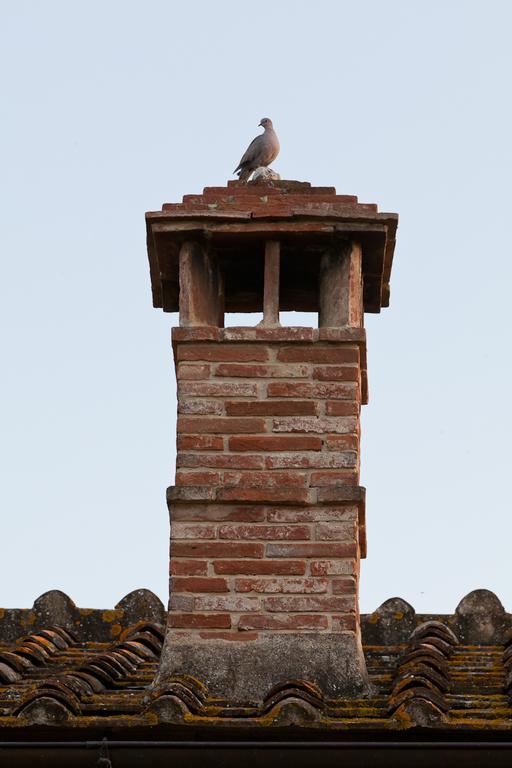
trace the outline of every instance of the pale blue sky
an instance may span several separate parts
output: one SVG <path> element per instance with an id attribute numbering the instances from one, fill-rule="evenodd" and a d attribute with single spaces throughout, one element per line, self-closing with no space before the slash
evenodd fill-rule
<path id="1" fill-rule="evenodd" d="M 401 595 L 421 611 L 451 612 L 465 593 L 480 586 L 494 590 L 512 611 L 510 489 L 512 367 L 509 337 L 511 268 L 509 237 L 512 120 L 510 99 L 512 6 L 507 2 L 285 0 L 269 5 L 242 0 L 190 2 L 0 1 L 1 157 L 0 297 L 2 358 L 0 443 L 2 538 L 0 606 L 26 606 L 48 588 L 62 588 L 81 606 L 110 607 L 133 588 L 145 586 L 167 599 L 168 521 L 164 490 L 173 481 L 175 396 L 169 335 L 176 318 L 152 309 L 145 242 L 144 212 L 209 185 L 225 184 L 263 115 L 273 118 L 283 148 L 273 167 L 284 177 L 329 185 L 401 215 L 389 310 L 367 317 L 370 395 L 363 419 L 362 483 L 367 486 L 368 557 L 362 568 L 361 609 L 369 612 L 390 596 Z"/>

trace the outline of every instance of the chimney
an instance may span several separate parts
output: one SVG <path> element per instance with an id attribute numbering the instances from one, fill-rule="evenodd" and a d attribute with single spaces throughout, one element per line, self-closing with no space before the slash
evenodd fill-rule
<path id="1" fill-rule="evenodd" d="M 162 211 L 147 213 L 148 246 L 154 306 L 179 314 L 179 326 L 171 331 L 178 387 L 177 459 L 176 483 L 167 490 L 171 527 L 170 566 L 170 599 L 166 637 L 155 689 L 163 693 L 178 682 L 199 681 L 205 694 L 229 706 L 246 707 L 262 704 L 273 690 L 292 681 L 305 681 L 330 699 L 368 690 L 368 681 L 361 644 L 358 601 L 359 563 L 366 553 L 364 488 L 359 486 L 360 406 L 367 402 L 366 347 L 363 314 L 387 306 L 397 218 L 328 188 L 292 181 L 265 184 L 230 182 L 227 187 L 206 188 L 201 195 L 186 195 L 181 203 L 164 205 Z M 318 312 L 318 328 L 279 325 L 279 313 L 286 310 Z M 224 328 L 224 312 L 264 312 L 258 326 Z"/>

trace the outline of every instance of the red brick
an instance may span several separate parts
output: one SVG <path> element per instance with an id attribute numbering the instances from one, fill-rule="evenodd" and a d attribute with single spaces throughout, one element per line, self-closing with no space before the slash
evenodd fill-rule
<path id="1" fill-rule="evenodd" d="M 332 627 L 334 631 L 348 631 L 355 632 L 357 628 L 357 620 L 355 615 L 351 614 L 347 615 L 337 616 L 339 615 L 332 616 Z"/>
<path id="2" fill-rule="evenodd" d="M 307 477 L 305 473 L 291 472 L 255 472 L 246 471 L 248 472 L 224 472 L 224 482 L 225 486 L 236 486 L 246 488 L 273 488 L 279 486 L 286 486 L 292 488 L 298 488 L 305 487 L 307 482 Z"/>
<path id="3" fill-rule="evenodd" d="M 268 376 L 268 366 L 264 365 L 256 364 L 223 363 L 216 366 L 214 376 L 221 378 L 259 378 Z"/>
<path id="4" fill-rule="evenodd" d="M 312 487 L 337 486 L 347 484 L 352 485 L 357 484 L 358 480 L 357 472 L 327 471 L 319 471 L 311 473 L 310 483 Z"/>
<path id="5" fill-rule="evenodd" d="M 274 488 L 246 488 L 237 486 L 230 488 L 223 488 L 219 489 L 217 496 L 220 501 L 230 501 L 256 503 L 254 502 L 273 504 L 307 504 L 312 503 L 312 497 L 310 491 L 305 488 L 280 487 Z"/>
<path id="6" fill-rule="evenodd" d="M 177 377 L 180 380 L 199 380 L 208 379 L 210 375 L 210 365 L 206 364 L 191 365 L 183 364 L 178 364 Z"/>
<path id="7" fill-rule="evenodd" d="M 359 440 L 357 435 L 351 434 L 345 435 L 327 435 L 325 438 L 325 445 L 328 451 L 344 451 L 351 450 L 358 451 L 359 447 Z"/>
<path id="8" fill-rule="evenodd" d="M 252 364 L 225 363 L 217 365 L 215 372 L 215 377 L 230 378 L 253 378 L 268 377 L 268 366 L 264 365 Z"/>
<path id="9" fill-rule="evenodd" d="M 319 508 L 310 509 L 280 509 L 282 508 L 270 509 L 267 512 L 267 521 L 274 523 L 290 522 L 294 523 L 311 522 L 348 521 L 353 522 L 358 519 L 358 511 L 356 507 L 324 508 Z"/>
<path id="10" fill-rule="evenodd" d="M 170 612 L 168 616 L 168 623 L 170 627 L 177 628 L 210 628 L 229 629 L 231 626 L 231 616 L 228 614 L 210 614 L 202 615 L 197 613 L 183 614 L 178 614 Z"/>
<path id="11" fill-rule="evenodd" d="M 189 503 L 198 503 L 208 501 L 214 501 L 218 492 L 218 488 L 211 486 L 187 486 L 183 485 L 179 486 L 175 485 L 167 488 L 167 496 L 168 502 L 172 501 L 173 504 L 178 502 Z"/>
<path id="12" fill-rule="evenodd" d="M 275 365 L 267 365 L 245 364 L 227 363 L 218 365 L 215 372 L 216 377 L 222 377 L 235 378 L 239 377 L 244 378 L 303 378 L 309 376 L 309 370 L 308 366 L 302 365 L 285 365 L 281 364 Z"/>
<path id="13" fill-rule="evenodd" d="M 320 417 L 309 417 L 284 417 L 273 420 L 273 432 L 306 432 L 321 433 L 353 433 L 358 429 L 357 419 L 353 417 L 342 417 L 338 418 Z"/>
<path id="14" fill-rule="evenodd" d="M 334 364 L 345 363 L 355 363 L 359 362 L 359 351 L 357 347 L 353 346 L 348 347 L 325 345 L 327 346 L 308 346 L 294 345 L 296 346 L 283 347 L 278 350 L 277 359 L 283 362 L 305 362 Z"/>
<path id="15" fill-rule="evenodd" d="M 265 519 L 265 511 L 260 507 L 249 507 L 217 506 L 209 504 L 196 507 L 188 505 L 180 507 L 174 507 L 172 511 L 172 520 L 213 522 L 218 521 L 253 522 L 263 522 Z"/>
<path id="16" fill-rule="evenodd" d="M 250 418 L 228 418 L 184 416 L 178 418 L 177 429 L 179 433 L 187 432 L 222 433 L 228 434 L 239 433 L 261 433 L 266 431 L 266 425 L 264 419 Z"/>
<path id="17" fill-rule="evenodd" d="M 310 571 L 312 576 L 353 575 L 356 571 L 356 560 L 352 558 L 345 559 L 317 561 L 311 562 Z"/>
<path id="18" fill-rule="evenodd" d="M 194 542 L 171 542 L 171 557 L 199 558 L 203 559 L 208 558 L 259 558 L 263 557 L 264 551 L 264 545 L 260 543 L 230 542 L 204 542 L 200 541 Z"/>
<path id="19" fill-rule="evenodd" d="M 275 562 L 266 560 L 218 560 L 213 563 L 214 570 L 216 574 L 229 575 L 236 575 L 240 574 L 251 575 L 304 575 L 306 570 L 306 563 L 298 560 L 282 561 Z"/>
<path id="20" fill-rule="evenodd" d="M 360 411 L 359 405 L 357 401 L 343 401 L 340 400 L 336 401 L 329 401 L 325 403 L 326 415 L 331 416 L 358 416 Z"/>
<path id="21" fill-rule="evenodd" d="M 224 441 L 222 437 L 206 435 L 177 435 L 177 446 L 178 450 L 209 450 L 222 451 L 224 448 Z"/>
<path id="22" fill-rule="evenodd" d="M 340 502 L 355 501 L 362 501 L 364 498 L 364 489 L 357 485 L 351 485 L 339 484 L 341 485 L 319 488 L 317 491 L 318 504 L 339 504 Z"/>
<path id="23" fill-rule="evenodd" d="M 356 543 L 306 543 L 302 544 L 294 543 L 271 543 L 266 545 L 266 556 L 269 557 L 287 558 L 291 557 L 320 558 L 343 558 L 356 557 L 357 551 Z"/>
<path id="24" fill-rule="evenodd" d="M 313 378 L 322 381 L 350 381 L 355 382 L 359 381 L 360 374 L 358 366 L 321 366 L 313 368 Z"/>
<path id="25" fill-rule="evenodd" d="M 294 468 L 298 469 L 319 468 L 344 468 L 357 466 L 357 453 L 353 452 L 328 453 L 320 452 L 310 454 L 304 453 L 272 456 L 268 456 L 265 461 L 267 469 L 290 469 Z"/>
<path id="26" fill-rule="evenodd" d="M 172 327 L 172 340 L 176 342 L 218 341 L 221 339 L 221 328 L 209 326 L 204 326 L 195 328 L 185 327 Z"/>
<path id="27" fill-rule="evenodd" d="M 216 526 L 207 524 L 177 522 L 173 520 L 171 527 L 171 536 L 173 540 L 180 539 L 216 539 Z"/>
<path id="28" fill-rule="evenodd" d="M 178 412 L 182 414 L 205 415 L 224 415 L 224 403 L 220 400 L 193 399 L 183 398 L 179 398 L 178 403 Z"/>
<path id="29" fill-rule="evenodd" d="M 261 437 L 257 436 L 243 437 L 231 437 L 229 440 L 229 450 L 234 451 L 284 451 L 321 450 L 322 446 L 322 440 L 317 437 L 309 437 L 289 436 L 274 435 Z"/>
<path id="30" fill-rule="evenodd" d="M 235 590 L 239 592 L 276 593 L 291 593 L 295 594 L 322 593 L 326 592 L 329 582 L 327 579 L 303 578 L 272 578 L 268 579 L 257 578 L 237 578 L 235 581 Z"/>
<path id="31" fill-rule="evenodd" d="M 231 594 L 224 596 L 216 596 L 210 595 L 200 596 L 195 598 L 195 610 L 241 612 L 251 612 L 261 610 L 261 602 L 260 598 L 254 597 L 245 597 L 235 594 Z M 338 598 L 341 600 L 344 598 Z"/>
<path id="32" fill-rule="evenodd" d="M 273 526 L 265 525 L 224 525 L 219 528 L 219 539 L 241 539 L 286 540 L 306 540 L 310 539 L 310 531 L 308 526 L 300 525 L 277 525 Z"/>
<path id="33" fill-rule="evenodd" d="M 265 458 L 261 455 L 248 455 L 226 454 L 216 455 L 195 453 L 191 454 L 178 453 L 177 462 L 177 467 L 193 467 L 216 468 L 246 469 L 261 470 L 265 468 Z"/>
<path id="34" fill-rule="evenodd" d="M 268 597 L 264 599 L 264 606 L 267 611 L 280 613 L 334 611 L 349 611 L 354 608 L 354 600 L 344 597 L 314 596 L 300 596 L 288 596 Z"/>
<path id="35" fill-rule="evenodd" d="M 318 329 L 318 336 L 320 340 L 339 342 L 366 342 L 366 333 L 364 328 L 357 327 L 343 328 L 323 327 Z M 365 205 L 358 204 L 357 208 L 360 211 L 364 209 L 369 210 L 367 206 Z M 375 208 L 371 208 L 371 210 L 375 210 Z"/>
<path id="36" fill-rule="evenodd" d="M 335 399 L 350 399 L 354 400 L 357 396 L 358 390 L 357 384 L 352 382 L 346 383 L 328 383 L 282 382 L 270 382 L 267 387 L 268 398 L 277 397 L 306 398 L 322 399 L 326 400 Z"/>
<path id="37" fill-rule="evenodd" d="M 179 560 L 175 558 L 172 558 L 170 564 L 170 572 L 172 575 L 183 576 L 206 576 L 208 569 L 208 565 L 207 561 L 195 560 Z"/>
<path id="38" fill-rule="evenodd" d="M 257 386 L 253 383 L 229 382 L 178 382 L 178 395 L 181 397 L 253 397 L 257 396 Z"/>
<path id="39" fill-rule="evenodd" d="M 189 594 L 177 593 L 171 592 L 169 599 L 169 611 L 178 612 L 193 612 L 194 608 L 194 596 Z"/>
<path id="40" fill-rule="evenodd" d="M 226 579 L 218 578 L 202 578 L 198 577 L 184 578 L 179 578 L 173 577 L 170 586 L 172 592 L 190 592 L 194 593 L 215 592 L 228 592 L 228 585 Z"/>
<path id="41" fill-rule="evenodd" d="M 327 629 L 328 625 L 328 620 L 326 615 L 285 615 L 281 616 L 263 615 L 249 615 L 240 616 L 238 626 L 239 630 L 320 630 Z"/>
<path id="42" fill-rule="evenodd" d="M 356 580 L 352 577 L 342 579 L 332 579 L 332 590 L 333 594 L 356 595 Z"/>
<path id="43" fill-rule="evenodd" d="M 265 400 L 261 401 L 239 401 L 226 403 L 226 413 L 230 416 L 282 416 L 305 415 L 316 415 L 318 411 L 318 404 L 312 401 L 276 400 Z"/>
<path id="44" fill-rule="evenodd" d="M 318 540 L 345 540 L 350 539 L 355 540 L 356 532 L 356 524 L 353 522 L 325 522 L 316 524 L 315 529 L 315 538 Z"/>
<path id="45" fill-rule="evenodd" d="M 243 345 L 231 343 L 219 344 L 211 343 L 202 345 L 200 344 L 182 345 L 178 345 L 177 356 L 178 361 L 205 361 L 222 362 L 229 361 L 242 362 L 249 361 L 264 362 L 269 359 L 269 353 L 268 348 L 258 344 Z"/>
<path id="46" fill-rule="evenodd" d="M 176 471 L 176 485 L 181 486 L 212 485 L 220 485 L 220 474 L 216 472 L 210 472 L 206 471 L 200 472 L 190 472 Z"/>

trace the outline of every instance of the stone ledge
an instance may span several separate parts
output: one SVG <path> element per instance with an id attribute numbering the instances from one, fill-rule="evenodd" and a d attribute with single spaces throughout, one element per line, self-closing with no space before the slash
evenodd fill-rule
<path id="1" fill-rule="evenodd" d="M 297 506 L 351 502 L 365 503 L 365 487 L 349 485 L 331 488 L 319 489 L 312 488 L 308 489 L 297 489 L 293 487 L 281 487 L 270 489 L 251 489 L 234 487 L 176 486 L 170 486 L 167 490 L 167 499 L 169 503 L 175 502 L 188 503 L 201 503 L 222 502 L 230 504 L 239 504 L 246 501 L 245 490 L 256 490 L 262 493 L 261 505 L 268 503 L 263 497 L 268 492 L 269 498 L 274 491 L 283 499 L 282 503 L 288 506 Z M 304 501 L 293 501 L 293 495 L 298 490 L 307 492 Z M 290 496 L 290 502 L 285 497 L 288 492 Z M 230 491 L 229 497 L 225 496 L 226 491 Z M 236 491 L 240 491 L 237 497 Z M 269 502 L 275 504 L 273 500 Z"/>
<path id="2" fill-rule="evenodd" d="M 170 486 L 167 490 L 167 502 L 170 513 L 173 504 L 203 504 L 220 503 L 224 505 L 246 504 L 250 506 L 282 506 L 302 508 L 312 506 L 336 504 L 358 504 L 358 517 L 360 557 L 365 558 L 367 554 L 367 548 L 365 514 L 366 489 L 361 486 L 352 486 L 348 485 L 338 487 L 301 489 L 282 487 L 270 489 L 255 489 L 194 486 Z"/>
<path id="3" fill-rule="evenodd" d="M 193 327 L 172 327 L 172 342 L 188 342 L 207 341 L 218 342 L 259 341 L 299 343 L 329 342 L 338 343 L 366 344 L 366 333 L 364 328 L 348 327 L 344 328 L 332 327 L 315 328 L 296 326 L 279 327 L 271 328 L 258 326 L 250 327 L 240 326 L 224 328 L 213 326 L 197 326 Z"/>

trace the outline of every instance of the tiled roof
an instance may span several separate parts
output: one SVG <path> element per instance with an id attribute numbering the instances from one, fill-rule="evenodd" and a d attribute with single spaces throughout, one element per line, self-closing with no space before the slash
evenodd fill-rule
<path id="1" fill-rule="evenodd" d="M 3 609 L 0 620 L 0 723 L 3 727 L 45 724 L 58 725 L 70 719 L 74 724 L 88 727 L 99 720 L 114 720 L 140 716 L 143 697 L 154 676 L 162 647 L 165 611 L 161 601 L 148 590 L 137 590 L 121 600 L 113 610 L 79 609 L 63 592 L 51 591 L 36 600 L 32 609 Z"/>
<path id="2" fill-rule="evenodd" d="M 151 689 L 162 646 L 165 615 L 161 601 L 145 589 L 129 595 L 111 611 L 79 609 L 62 593 L 47 593 L 29 610 L 5 610 L 0 621 L 0 723 L 4 729 L 29 729 L 41 726 L 77 729 L 112 729 L 126 733 L 134 729 L 191 725 L 205 729 L 254 728 L 260 733 L 268 726 L 298 726 L 363 735 L 394 732 L 396 736 L 415 726 L 438 732 L 510 731 L 512 727 L 510 692 L 512 684 L 512 618 L 493 594 L 481 589 L 465 597 L 451 616 L 416 615 L 411 606 L 401 599 L 388 600 L 375 613 L 362 616 L 363 645 L 372 689 L 370 695 L 328 701 L 316 687 L 303 680 L 288 681 L 269 692 L 262 706 L 237 710 L 209 697 L 205 683 L 182 676 L 164 690 Z"/>

